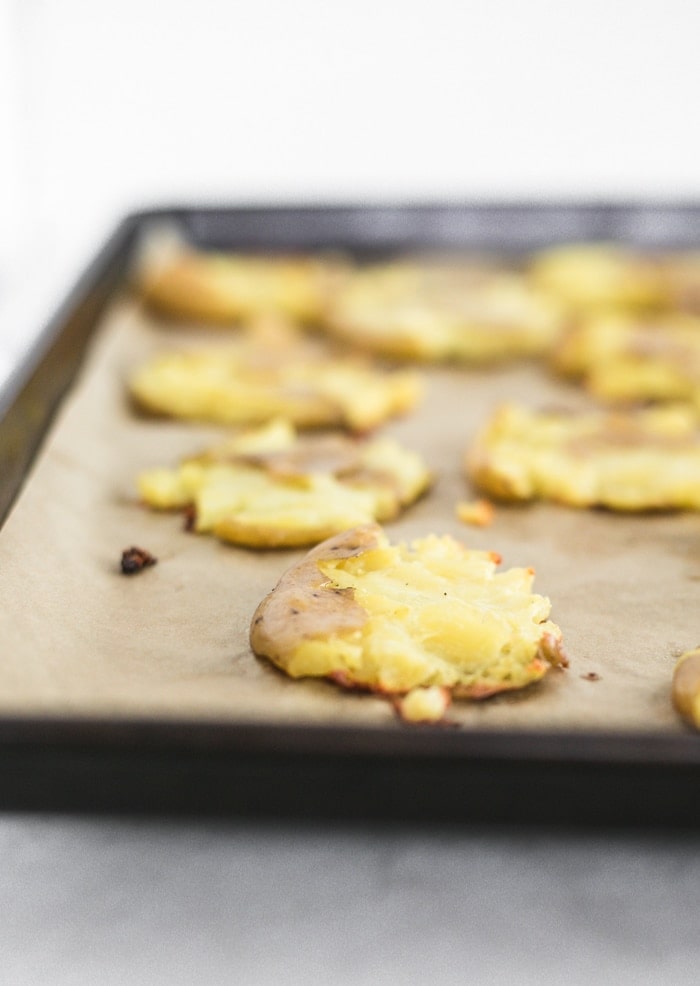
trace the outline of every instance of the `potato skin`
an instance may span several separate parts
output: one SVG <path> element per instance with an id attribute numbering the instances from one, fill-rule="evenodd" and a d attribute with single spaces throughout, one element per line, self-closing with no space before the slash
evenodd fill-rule
<path id="1" fill-rule="evenodd" d="M 675 667 L 672 684 L 672 701 L 675 708 L 689 724 L 700 729 L 700 647 L 683 654 Z"/>
<path id="2" fill-rule="evenodd" d="M 187 257 L 179 257 L 159 270 L 144 272 L 141 279 L 140 292 L 146 304 L 161 315 L 176 319 L 188 319 L 226 325 L 240 316 L 240 310 L 235 298 L 231 300 L 227 293 L 217 289 L 217 285 L 208 278 L 206 268 L 202 263 Z"/>
<path id="3" fill-rule="evenodd" d="M 378 546 L 382 528 L 373 524 L 339 534 L 312 549 L 298 566 L 293 567 L 283 575 L 279 583 L 257 607 L 251 623 L 250 642 L 254 653 L 268 658 L 278 666 L 285 668 L 286 658 L 304 639 L 327 636 L 334 633 L 361 629 L 369 618 L 367 612 L 355 602 L 351 591 L 323 587 L 327 580 L 317 564 L 324 559 L 339 559 L 352 557 Z"/>

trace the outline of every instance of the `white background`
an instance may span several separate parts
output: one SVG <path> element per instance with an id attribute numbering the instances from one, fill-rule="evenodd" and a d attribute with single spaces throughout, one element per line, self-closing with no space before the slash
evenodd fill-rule
<path id="1" fill-rule="evenodd" d="M 700 2 L 692 0 L 401 2 L 150 0 L 0 0 L 0 364 L 11 365 L 84 260 L 125 210 L 160 202 L 561 197 L 699 197 Z M 256 830 L 250 827 L 0 817 L 0 952 L 7 981 L 14 984 L 177 983 L 409 983 L 608 984 L 696 984 L 700 965 L 697 895 L 700 853 L 696 839 L 475 833 Z"/>
<path id="2" fill-rule="evenodd" d="M 582 2 L 495 0 L 354 0 L 350 4 L 323 0 L 171 0 L 170 4 L 151 0 L 0 0 L 0 288 L 31 278 L 31 295 L 50 279 L 57 285 L 124 212 L 144 204 L 196 201 L 302 201 L 522 197 L 696 196 L 700 190 L 700 129 L 698 125 L 700 6 L 695 0 L 589 0 Z"/>

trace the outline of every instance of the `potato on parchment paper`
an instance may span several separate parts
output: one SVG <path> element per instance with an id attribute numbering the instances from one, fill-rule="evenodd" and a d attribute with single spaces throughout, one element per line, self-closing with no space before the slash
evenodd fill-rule
<path id="1" fill-rule="evenodd" d="M 466 469 L 474 485 L 498 499 L 506 501 L 551 500 L 576 507 L 602 506 L 618 511 L 700 510 L 700 429 L 696 415 L 685 405 L 612 412 L 596 411 L 576 412 L 532 410 L 518 405 L 503 405 L 495 412 L 466 454 Z"/>
<path id="2" fill-rule="evenodd" d="M 668 306 L 676 310 L 700 315 L 700 251 L 696 250 L 674 251 L 664 254 L 659 261 L 661 276 Z"/>
<path id="3" fill-rule="evenodd" d="M 438 263 L 398 261 L 358 269 L 342 284 L 329 303 L 325 325 L 332 334 L 370 351 L 402 358 L 430 362 L 484 363 L 542 353 L 550 346 L 563 327 L 562 312 L 558 303 L 535 289 L 517 272 L 467 262 Z"/>
<path id="4" fill-rule="evenodd" d="M 308 546 L 346 529 L 375 520 L 389 521 L 426 491 L 432 478 L 421 457 L 389 437 L 362 441 L 337 433 L 300 437 L 286 420 L 278 420 L 263 428 L 236 436 L 221 445 L 188 459 L 175 469 L 154 469 L 140 475 L 137 486 L 144 502 L 157 509 L 193 509 L 193 527 L 199 533 L 212 533 L 223 540 L 250 547 L 268 548 Z"/>
<path id="5" fill-rule="evenodd" d="M 607 402 L 626 402 L 688 400 L 700 407 L 700 317 L 675 312 L 643 316 L 616 313 L 586 317 L 563 336 L 552 351 L 551 365 L 559 374 L 580 379 L 593 396 Z"/>
<path id="6" fill-rule="evenodd" d="M 669 296 L 657 259 L 625 246 L 613 243 L 582 243 L 557 246 L 535 253 L 530 262 L 530 277 L 534 285 L 560 301 L 571 311 L 648 310 L 666 306 Z"/>
<path id="7" fill-rule="evenodd" d="M 464 524 L 479 527 L 486 527 L 491 525 L 494 519 L 495 513 L 495 509 L 493 505 L 490 501 L 483 499 L 476 499 L 478 500 L 460 501 L 456 504 L 455 512 L 458 519 Z"/>
<path id="8" fill-rule="evenodd" d="M 700 646 L 683 654 L 679 659 L 674 670 L 672 685 L 672 697 L 673 705 L 686 721 L 700 730 Z"/>
<path id="9" fill-rule="evenodd" d="M 371 430 L 393 416 L 407 412 L 419 402 L 422 396 L 421 380 L 413 373 L 383 371 L 362 360 L 335 353 L 322 344 L 306 339 L 287 324 L 267 321 L 255 325 L 225 348 L 213 347 L 158 355 L 135 370 L 129 381 L 130 393 L 138 405 L 148 411 L 179 418 L 226 424 L 262 424 L 277 416 L 287 417 L 298 427 L 343 427 L 359 432 Z"/>
<path id="10" fill-rule="evenodd" d="M 401 715 L 413 721 L 441 719 L 452 697 L 478 699 L 526 686 L 541 679 L 552 665 L 567 666 L 559 628 L 549 620 L 550 601 L 531 592 L 534 570 L 519 568 L 496 572 L 500 559 L 495 553 L 469 550 L 449 536 L 428 536 L 409 545 L 392 545 L 379 525 L 368 525 L 343 533 L 319 545 L 283 576 L 274 590 L 259 604 L 251 623 L 251 645 L 255 653 L 270 660 L 294 679 L 306 676 L 326 677 L 345 687 L 365 689 L 394 699 Z"/>
<path id="11" fill-rule="evenodd" d="M 225 325 L 229 325 L 261 315 L 276 314 L 311 323 L 318 321 L 330 295 L 345 275 L 347 262 L 333 256 L 274 255 L 202 252 L 180 249 L 146 263 L 138 274 L 137 286 L 145 302 L 152 308 L 173 318 Z"/>

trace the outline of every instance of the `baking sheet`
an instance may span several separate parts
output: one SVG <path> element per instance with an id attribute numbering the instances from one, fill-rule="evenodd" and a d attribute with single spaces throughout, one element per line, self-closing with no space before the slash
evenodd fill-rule
<path id="1" fill-rule="evenodd" d="M 134 301 L 124 297 L 113 306 L 95 336 L 87 360 L 17 504 L 0 535 L 0 642 L 0 715 L 41 714 L 56 716 L 146 717 L 264 723 L 327 724 L 403 729 L 387 702 L 371 696 L 348 693 L 322 681 L 293 682 L 250 653 L 247 640 L 249 620 L 257 604 L 302 552 L 251 552 L 183 531 L 181 516 L 152 513 L 138 505 L 132 479 L 143 468 L 171 463 L 221 436 L 221 430 L 136 416 L 125 398 L 124 381 L 130 369 L 152 351 L 200 343 L 203 333 L 173 328 L 148 318 Z M 469 438 L 502 399 L 575 406 L 586 401 L 576 390 L 551 379 L 535 365 L 519 364 L 492 370 L 426 370 L 427 396 L 422 408 L 386 429 L 423 453 L 438 478 L 433 492 L 387 529 L 392 539 L 409 539 L 433 532 L 454 534 L 470 546 L 499 551 L 506 565 L 533 565 L 537 572 L 535 590 L 552 597 L 554 619 L 562 628 L 572 666 L 521 693 L 453 706 L 449 717 L 465 729 L 685 732 L 669 703 L 670 679 L 676 656 L 700 641 L 700 519 L 691 515 L 620 517 L 601 511 L 581 512 L 549 505 L 498 508 L 493 526 L 483 530 L 462 526 L 453 514 L 456 501 L 472 495 L 463 478 L 462 460 Z M 156 554 L 159 564 L 132 579 L 119 574 L 120 551 L 134 543 Z"/>

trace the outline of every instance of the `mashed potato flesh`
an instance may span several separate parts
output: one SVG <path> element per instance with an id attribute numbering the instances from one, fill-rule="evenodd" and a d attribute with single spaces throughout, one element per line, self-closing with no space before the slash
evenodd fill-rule
<path id="1" fill-rule="evenodd" d="M 367 621 L 361 629 L 329 639 L 306 639 L 295 651 L 286 669 L 292 676 L 346 672 L 353 681 L 381 691 L 405 692 L 420 686 L 445 686 L 457 693 L 487 694 L 509 688 L 519 688 L 542 677 L 549 666 L 539 653 L 542 634 L 560 635 L 557 627 L 548 621 L 550 600 L 530 592 L 533 576 L 531 568 L 496 572 L 497 559 L 490 553 L 468 551 L 451 538 L 431 536 L 408 547 L 384 545 L 352 558 L 319 562 L 320 570 L 334 589 L 351 593 L 355 602 L 367 613 Z"/>

